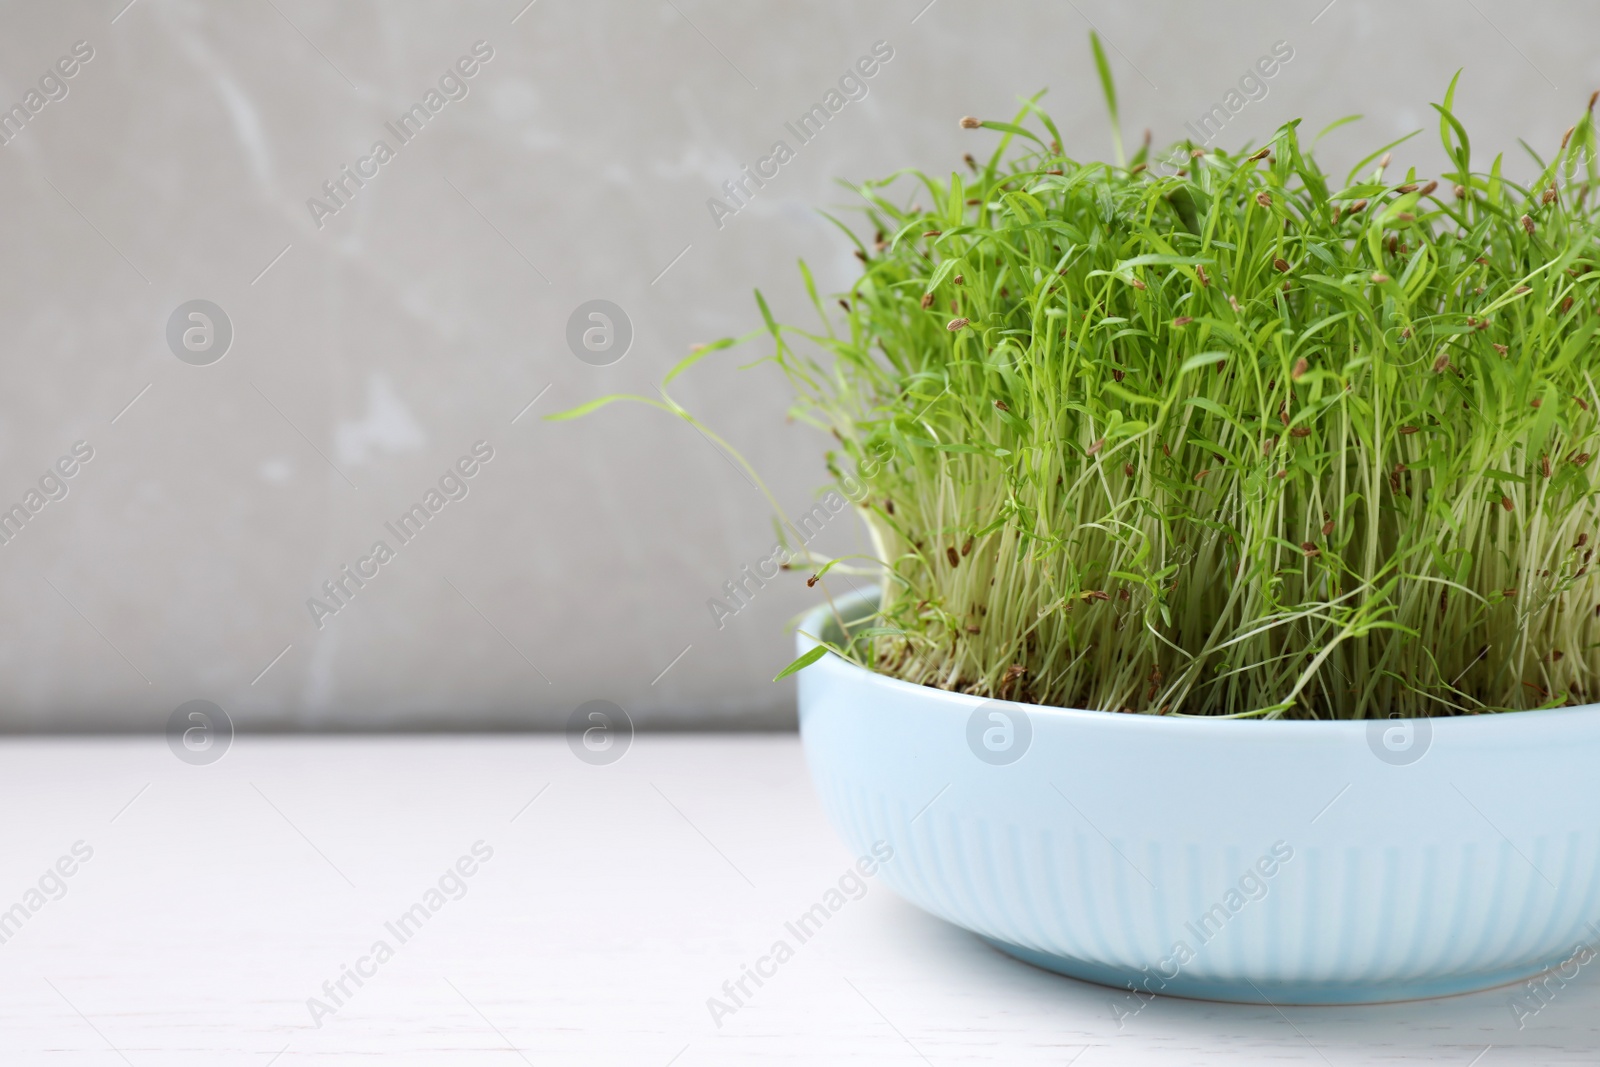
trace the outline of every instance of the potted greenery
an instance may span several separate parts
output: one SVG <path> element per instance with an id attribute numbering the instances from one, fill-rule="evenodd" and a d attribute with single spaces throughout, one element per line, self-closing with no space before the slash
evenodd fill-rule
<path id="1" fill-rule="evenodd" d="M 905 897 L 1033 963 L 1128 990 L 1112 1009 L 1125 1016 L 1155 992 L 1274 1002 L 1348 1002 L 1434 995 L 1519 980 L 1567 958 L 1600 918 L 1600 803 L 1587 784 L 1600 749 L 1600 588 L 1590 567 L 1600 516 L 1592 475 L 1598 413 L 1596 128 L 1586 112 L 1528 184 L 1473 167 L 1467 134 L 1452 112 L 1454 81 L 1437 110 L 1450 169 L 1434 179 L 1390 166 L 1395 141 L 1332 183 L 1291 121 L 1257 152 L 1181 146 L 1158 160 L 1148 145 L 1112 164 L 1076 162 L 1034 99 L 1009 122 L 961 120 L 1001 135 L 986 158 L 943 180 L 910 170 L 860 187 L 871 237 L 854 237 L 863 272 L 833 313 L 805 278 L 822 323 L 811 331 L 778 324 L 759 306 L 804 411 L 838 439 L 827 460 L 872 534 L 881 590 L 831 601 L 800 624 L 801 730 L 825 807 L 853 847 L 893 846 L 882 876 Z M 1092 44 L 1115 126 L 1116 98 L 1098 41 Z M 837 563 L 818 561 L 824 591 Z"/>

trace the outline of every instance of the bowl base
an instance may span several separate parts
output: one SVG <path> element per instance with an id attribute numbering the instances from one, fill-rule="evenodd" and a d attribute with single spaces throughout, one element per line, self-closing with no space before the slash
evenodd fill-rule
<path id="1" fill-rule="evenodd" d="M 1494 972 L 1389 983 L 1254 982 L 1236 979 L 1196 977 L 1180 974 L 1162 983 L 1160 977 L 1149 977 L 1151 990 L 1158 995 L 1212 1001 L 1275 1005 L 1343 1005 L 1383 1003 L 1434 998 L 1480 991 L 1528 979 L 1549 969 L 1560 960 L 1538 965 L 1526 965 Z M 978 935 L 986 942 L 1010 956 L 1045 970 L 1107 987 L 1129 996 L 1135 987 L 1143 991 L 1146 974 L 1039 951 Z"/>

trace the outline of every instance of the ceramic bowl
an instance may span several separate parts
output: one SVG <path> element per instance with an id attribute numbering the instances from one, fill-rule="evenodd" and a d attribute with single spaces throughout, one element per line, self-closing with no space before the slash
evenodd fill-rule
<path id="1" fill-rule="evenodd" d="M 825 809 L 850 848 L 864 855 L 880 840 L 894 850 L 879 876 L 903 898 L 1031 964 L 1119 989 L 1136 1004 L 1148 993 L 1279 1004 L 1377 1002 L 1459 993 L 1521 980 L 1600 946 L 1600 705 L 1465 718 L 1330 722 L 1205 720 L 1067 709 L 976 698 L 886 678 L 830 654 L 798 673 L 800 720 L 807 760 Z M 800 651 L 815 647 L 808 633 L 838 638 L 832 612 L 820 608 L 801 623 Z M 876 593 L 836 602 L 847 623 L 870 613 Z"/>

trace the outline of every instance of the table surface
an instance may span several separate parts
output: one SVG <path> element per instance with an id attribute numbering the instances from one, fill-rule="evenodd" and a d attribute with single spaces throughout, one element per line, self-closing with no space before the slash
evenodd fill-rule
<path id="1" fill-rule="evenodd" d="M 794 735 L 640 735 L 620 762 L 596 767 L 577 760 L 561 736 L 238 738 L 220 762 L 194 767 L 175 759 L 162 739 L 16 739 L 0 742 L 0 785 L 6 844 L 0 858 L 0 1063 L 299 1066 L 381 1057 L 384 1064 L 573 1063 L 654 1067 L 768 1063 L 1245 1064 L 1594 1064 L 1600 1060 L 1600 970 L 1586 967 L 1519 1027 L 1506 990 L 1388 1006 L 1272 1009 L 1158 998 L 1119 1023 L 1112 991 L 1028 968 L 905 903 L 872 879 L 804 944 L 784 926 L 823 898 L 854 862 L 822 816 Z M 780 939 L 797 947 L 735 999 L 723 992 Z"/>

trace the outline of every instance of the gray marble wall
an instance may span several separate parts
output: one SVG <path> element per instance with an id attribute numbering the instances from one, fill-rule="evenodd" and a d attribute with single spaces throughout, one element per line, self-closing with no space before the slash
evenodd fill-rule
<path id="1" fill-rule="evenodd" d="M 182 701 L 212 699 L 244 727 L 551 726 L 588 698 L 616 700 L 642 725 L 764 726 L 792 723 L 792 688 L 767 680 L 790 658 L 786 621 L 815 598 L 798 575 L 770 587 L 719 631 L 705 601 L 772 543 L 770 514 L 745 477 L 689 426 L 652 410 L 613 408 L 574 424 L 540 417 L 610 391 L 647 392 L 691 345 L 752 327 L 756 285 L 791 319 L 804 315 L 794 261 L 805 257 L 827 288 L 847 286 L 854 260 L 817 210 L 850 203 L 835 179 L 877 176 L 904 165 L 947 170 L 994 135 L 957 129 L 959 115 L 1008 117 L 1018 96 L 1043 89 L 1074 155 L 1105 155 L 1111 146 L 1085 39 L 1092 21 L 1108 41 L 1130 142 L 1147 126 L 1166 141 L 1216 104 L 1235 103 L 1223 139 L 1259 139 L 1294 115 L 1312 130 L 1353 111 L 1369 117 L 1323 142 L 1331 166 L 1419 125 L 1429 131 L 1396 153 L 1425 172 L 1441 163 L 1429 102 L 1465 66 L 1457 102 L 1479 152 L 1505 151 L 1513 174 L 1530 170 L 1516 137 L 1548 151 L 1600 81 L 1600 11 L 1591 5 L 1295 0 L 1291 3 L 731 2 L 696 0 L 315 3 L 308 0 L 78 0 L 0 4 L 0 106 L 11 107 L 0 154 L 5 260 L 0 296 L 0 508 L 21 507 L 26 520 L 0 550 L 0 728 L 158 728 Z M 755 348 L 712 356 L 676 392 L 751 459 L 793 515 L 823 489 L 819 434 L 785 418 L 787 387 Z M 566 339 L 574 311 L 598 298 L 622 308 L 633 332 L 625 357 L 604 367 L 577 358 Z M 821 133 L 803 146 L 785 129 L 876 47 L 879 61 Z M 712 211 L 706 202 L 783 139 L 795 156 L 735 214 Z M 1278 41 L 1293 54 L 1271 77 L 1226 97 Z M 439 505 L 423 530 L 405 542 L 388 528 L 415 503 Z M 861 543 L 846 514 L 825 535 L 841 551 Z M 336 612 L 322 584 L 342 579 L 348 595 Z M 421 103 L 420 131 L 390 127 Z"/>

